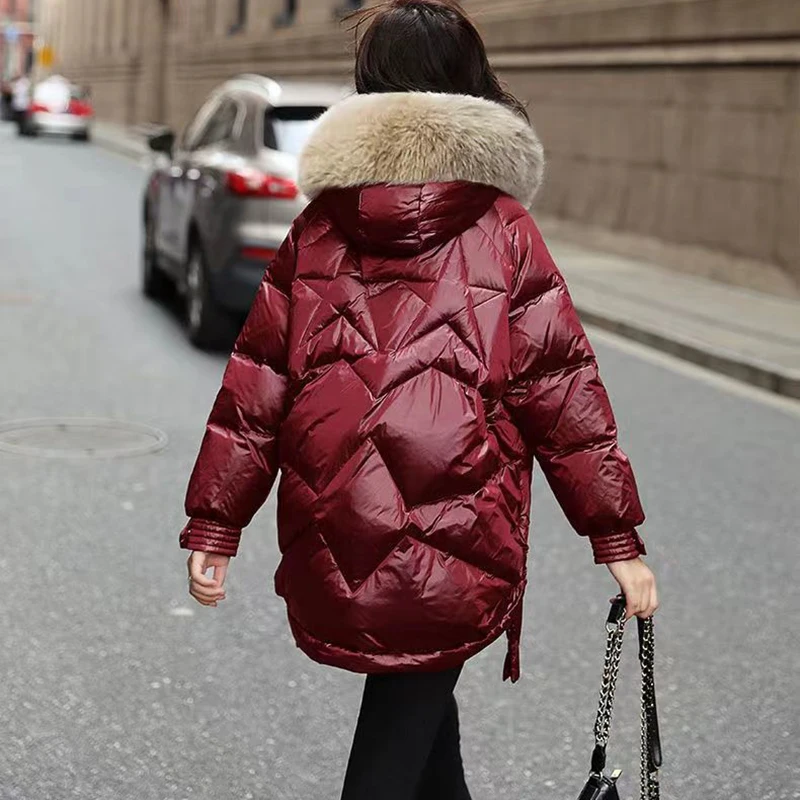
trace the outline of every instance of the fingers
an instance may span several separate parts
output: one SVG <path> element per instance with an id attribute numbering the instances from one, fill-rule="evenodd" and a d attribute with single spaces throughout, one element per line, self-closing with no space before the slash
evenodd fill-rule
<path id="1" fill-rule="evenodd" d="M 201 587 L 196 584 L 192 583 L 189 590 L 190 595 L 203 605 L 216 606 L 218 602 L 225 599 L 225 593 L 220 587 Z"/>
<path id="2" fill-rule="evenodd" d="M 653 615 L 659 609 L 659 604 L 656 585 L 653 581 L 649 597 L 649 604 L 643 615 L 643 618 L 647 618 Z"/>
<path id="3" fill-rule="evenodd" d="M 207 557 L 205 552 L 196 551 L 191 554 L 188 562 L 189 576 L 192 583 L 196 583 L 200 586 L 210 587 L 215 585 L 214 579 L 210 578 L 205 575 Z"/>
<path id="4" fill-rule="evenodd" d="M 207 554 L 196 550 L 190 557 L 188 562 L 189 574 L 189 593 L 199 603 L 207 606 L 216 607 L 218 602 L 225 599 L 225 593 L 216 573 L 221 567 L 215 567 L 215 578 L 210 578 L 204 574 L 207 567 Z M 224 580 L 225 570 L 222 570 L 222 579 Z"/>
<path id="5" fill-rule="evenodd" d="M 214 580 L 221 589 L 224 585 L 225 579 L 226 579 L 228 564 L 227 563 L 223 564 L 214 566 Z"/>
<path id="6" fill-rule="evenodd" d="M 649 581 L 642 589 L 639 603 L 639 607 L 635 613 L 639 618 L 646 619 L 652 616 L 658 608 L 657 591 L 655 581 L 651 572 Z"/>
<path id="7" fill-rule="evenodd" d="M 631 587 L 626 591 L 626 619 L 630 619 L 634 616 L 644 619 L 651 617 L 659 607 L 655 582 L 652 578 L 644 584 Z"/>
<path id="8" fill-rule="evenodd" d="M 631 587 L 625 592 L 626 600 L 626 620 L 629 620 L 640 613 L 640 610 L 643 608 L 641 590 L 637 587 Z"/>

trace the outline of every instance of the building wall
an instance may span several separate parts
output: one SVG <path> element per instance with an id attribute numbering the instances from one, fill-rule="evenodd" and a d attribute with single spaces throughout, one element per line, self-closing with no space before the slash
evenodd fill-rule
<path id="1" fill-rule="evenodd" d="M 482 30 L 494 62 L 513 90 L 530 104 L 531 115 L 549 154 L 549 179 L 538 212 L 554 220 L 560 233 L 652 259 L 672 267 L 770 291 L 800 294 L 800 0 L 464 0 Z M 43 0 L 61 69 L 92 86 L 99 115 L 123 123 L 162 119 L 177 127 L 184 124 L 212 87 L 235 72 L 256 71 L 276 75 L 345 80 L 351 69 L 352 36 L 332 20 L 337 0 L 300 0 L 296 25 L 282 30 L 272 26 L 283 0 L 250 0 L 247 27 L 229 34 L 237 18 L 238 0 Z"/>
<path id="2" fill-rule="evenodd" d="M 0 79 L 10 79 L 26 70 L 28 63 L 28 54 L 32 47 L 33 41 L 33 31 L 30 23 L 31 11 L 29 0 L 0 0 Z M 13 25 L 19 34 L 17 40 L 12 43 L 7 42 L 5 35 L 6 25 Z"/>

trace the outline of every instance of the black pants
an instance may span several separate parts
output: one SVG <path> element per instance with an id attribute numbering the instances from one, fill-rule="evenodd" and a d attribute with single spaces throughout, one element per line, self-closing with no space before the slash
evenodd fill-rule
<path id="1" fill-rule="evenodd" d="M 345 779 L 342 800 L 471 800 L 465 781 L 460 750 L 458 711 L 453 691 L 461 671 L 459 667 L 445 672 L 372 675 L 367 677 L 357 725 Z"/>

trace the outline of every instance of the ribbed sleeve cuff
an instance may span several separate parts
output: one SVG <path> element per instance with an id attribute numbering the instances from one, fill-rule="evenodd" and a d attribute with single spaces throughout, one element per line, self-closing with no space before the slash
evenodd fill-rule
<path id="1" fill-rule="evenodd" d="M 635 530 L 603 536 L 592 537 L 591 542 L 594 554 L 594 560 L 596 564 L 603 564 L 634 559 L 641 555 L 646 555 L 645 545 Z"/>
<path id="2" fill-rule="evenodd" d="M 210 552 L 228 556 L 236 556 L 242 529 L 231 528 L 211 522 L 192 518 L 180 534 L 180 547 L 188 550 Z"/>

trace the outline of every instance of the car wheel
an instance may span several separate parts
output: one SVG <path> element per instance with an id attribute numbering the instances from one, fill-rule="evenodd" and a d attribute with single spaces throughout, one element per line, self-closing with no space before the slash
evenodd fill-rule
<path id="1" fill-rule="evenodd" d="M 236 317 L 220 307 L 213 295 L 209 281 L 204 255 L 200 247 L 196 245 L 191 248 L 186 270 L 186 319 L 188 335 L 191 342 L 202 349 L 216 349 L 229 348 L 235 339 L 238 329 Z"/>
<path id="2" fill-rule="evenodd" d="M 91 137 L 89 131 L 87 130 L 76 133 L 72 135 L 73 140 L 83 142 L 89 142 Z"/>
<path id="3" fill-rule="evenodd" d="M 145 220 L 144 231 L 144 244 L 142 253 L 141 284 L 143 293 L 149 298 L 158 300 L 166 298 L 172 293 L 174 286 L 169 278 L 160 267 L 155 247 L 153 224 L 148 213 Z"/>

